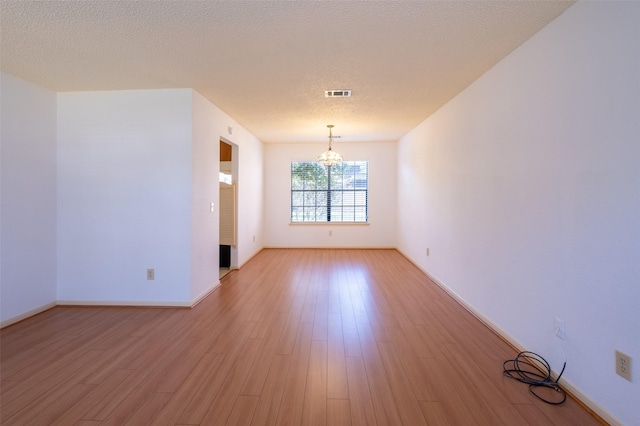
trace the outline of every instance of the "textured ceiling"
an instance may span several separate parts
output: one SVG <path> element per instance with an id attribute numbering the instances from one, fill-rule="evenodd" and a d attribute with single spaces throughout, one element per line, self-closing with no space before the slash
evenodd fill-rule
<path id="1" fill-rule="evenodd" d="M 341 141 L 386 141 L 399 139 L 570 6 L 572 1 L 351 1 L 329 2 L 307 1 L 19 1 L 0 0 L 0 64 L 1 70 L 56 91 L 164 88 L 194 88 L 265 142 L 327 141 L 326 124 L 334 124 Z M 352 98 L 324 98 L 324 89 L 352 89 Z"/>

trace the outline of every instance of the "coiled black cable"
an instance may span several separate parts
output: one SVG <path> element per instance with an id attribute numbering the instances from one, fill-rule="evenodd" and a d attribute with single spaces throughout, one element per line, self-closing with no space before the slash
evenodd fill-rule
<path id="1" fill-rule="evenodd" d="M 566 360 L 562 369 L 556 380 L 552 380 L 550 364 L 538 354 L 527 351 L 523 351 L 518 354 L 516 358 L 512 360 L 508 360 L 503 363 L 503 374 L 508 377 L 529 385 L 529 391 L 536 397 L 546 403 L 554 405 L 560 405 L 566 401 L 566 392 L 560 387 L 558 383 L 566 367 Z M 553 399 L 544 397 L 540 395 L 541 389 L 550 389 L 558 393 L 558 397 Z M 549 395 L 555 395 L 551 391 Z"/>

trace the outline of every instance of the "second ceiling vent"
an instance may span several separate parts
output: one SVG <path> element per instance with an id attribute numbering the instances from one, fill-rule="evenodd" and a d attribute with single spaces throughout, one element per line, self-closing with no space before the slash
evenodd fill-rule
<path id="1" fill-rule="evenodd" d="M 330 97 L 351 97 L 351 90 L 328 90 L 326 91 L 325 92 L 325 97 L 329 98 Z"/>

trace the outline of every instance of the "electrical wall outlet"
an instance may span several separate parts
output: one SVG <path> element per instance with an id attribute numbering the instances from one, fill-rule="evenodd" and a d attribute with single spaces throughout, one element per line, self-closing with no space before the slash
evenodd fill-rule
<path id="1" fill-rule="evenodd" d="M 426 256 L 429 256 L 430 254 L 430 249 L 428 248 L 426 248 Z"/>
<path id="2" fill-rule="evenodd" d="M 148 270 L 147 268 L 147 280 L 154 280 L 155 276 L 155 272 L 153 268 L 149 268 Z"/>
<path id="3" fill-rule="evenodd" d="M 555 336 L 562 340 L 564 340 L 565 336 L 565 326 L 564 321 L 556 317 L 554 320 L 554 332 Z"/>
<path id="4" fill-rule="evenodd" d="M 631 381 L 631 357 L 628 355 L 616 350 L 615 352 L 616 368 L 616 373 L 620 376 L 624 378 L 629 381 Z"/>

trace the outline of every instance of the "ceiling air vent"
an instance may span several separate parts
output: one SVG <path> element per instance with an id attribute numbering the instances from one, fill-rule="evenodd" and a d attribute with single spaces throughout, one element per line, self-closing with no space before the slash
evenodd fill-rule
<path id="1" fill-rule="evenodd" d="M 328 90 L 326 91 L 325 92 L 325 97 L 329 98 L 330 97 L 351 97 L 351 90 Z"/>

